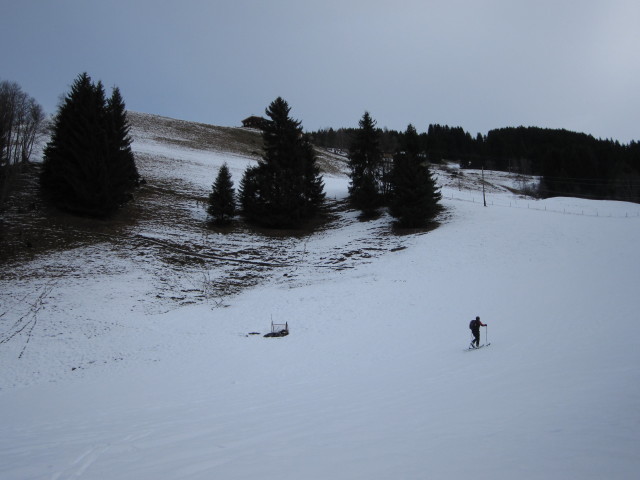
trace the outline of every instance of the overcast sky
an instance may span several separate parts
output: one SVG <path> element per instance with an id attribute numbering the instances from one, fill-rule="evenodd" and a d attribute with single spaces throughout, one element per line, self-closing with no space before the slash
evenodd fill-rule
<path id="1" fill-rule="evenodd" d="M 59 97 L 67 92 L 76 75 L 85 71 L 108 88 L 118 85 L 129 109 L 232 127 L 251 114 L 263 115 L 267 105 L 279 95 L 289 102 L 292 116 L 302 121 L 305 130 L 356 125 L 366 109 L 381 127 L 402 130 L 411 122 L 421 133 L 432 123 L 461 126 L 473 135 L 495 128 L 520 125 L 567 129 L 622 141 L 640 140 L 640 0 L 435 0 L 313 0 L 0 0 L 0 79 L 16 81 L 50 113 L 55 113 Z"/>

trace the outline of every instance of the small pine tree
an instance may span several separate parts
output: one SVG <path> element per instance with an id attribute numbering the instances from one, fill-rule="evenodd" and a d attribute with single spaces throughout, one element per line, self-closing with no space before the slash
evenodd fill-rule
<path id="1" fill-rule="evenodd" d="M 207 210 L 209 214 L 214 218 L 215 223 L 222 225 L 230 222 L 236 211 L 235 192 L 230 173 L 226 162 L 220 168 L 216 179 L 212 187 L 212 191 L 209 196 L 209 202 Z"/>
<path id="2" fill-rule="evenodd" d="M 439 202 L 441 198 L 441 194 L 436 185 L 435 180 L 430 171 L 425 156 L 421 154 L 418 134 L 413 126 L 409 125 L 404 135 L 401 149 L 394 157 L 393 166 L 391 174 L 391 190 L 390 212 L 398 221 L 398 226 L 406 228 L 416 228 L 425 226 L 428 222 L 434 218 L 440 209 Z"/>
<path id="3" fill-rule="evenodd" d="M 349 163 L 351 183 L 349 189 L 349 197 L 352 204 L 355 208 L 362 210 L 365 216 L 373 216 L 377 208 L 381 206 L 382 202 L 381 186 L 382 176 L 383 155 L 380 145 L 380 131 L 375 128 L 376 122 L 371 117 L 369 112 L 365 112 L 359 123 L 359 129 L 355 131 L 349 151 Z"/>
<path id="4" fill-rule="evenodd" d="M 101 81 L 94 85 L 89 76 L 85 73 L 78 76 L 59 108 L 54 124 L 51 140 L 45 148 L 43 166 L 40 180 L 42 188 L 47 197 L 59 208 L 84 215 L 103 217 L 110 215 L 124 203 L 137 183 L 138 176 L 130 146 L 124 103 L 119 91 L 115 91 L 108 102 Z"/>

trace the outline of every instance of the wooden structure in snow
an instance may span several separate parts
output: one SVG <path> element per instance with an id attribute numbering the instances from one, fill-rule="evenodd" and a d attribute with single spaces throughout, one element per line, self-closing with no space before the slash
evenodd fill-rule
<path id="1" fill-rule="evenodd" d="M 287 336 L 289 333 L 288 322 L 284 324 L 277 324 L 272 321 L 271 324 L 271 332 L 263 336 L 268 337 L 280 337 Z"/>

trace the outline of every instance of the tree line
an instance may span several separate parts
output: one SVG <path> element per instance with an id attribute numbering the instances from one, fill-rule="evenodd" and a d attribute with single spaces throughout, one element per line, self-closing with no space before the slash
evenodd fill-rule
<path id="1" fill-rule="evenodd" d="M 95 83 L 86 72 L 77 77 L 60 103 L 52 122 L 50 140 L 45 147 L 39 180 L 43 199 L 59 209 L 79 215 L 101 218 L 109 217 L 133 197 L 133 192 L 141 181 L 131 146 L 132 140 L 124 100 L 118 88 L 114 87 L 108 97 L 101 80 Z M 236 193 L 227 164 L 221 167 L 210 192 L 207 210 L 215 223 L 229 223 L 238 213 L 248 222 L 274 228 L 299 228 L 318 214 L 325 199 L 324 185 L 310 135 L 304 133 L 301 122 L 290 117 L 290 105 L 279 96 L 264 110 L 268 118 L 262 126 L 263 154 L 258 164 L 246 168 Z M 426 186 L 435 193 L 435 183 L 416 148 L 417 136 L 415 129 L 406 138 L 414 138 L 413 142 L 405 142 L 389 168 L 383 156 L 375 123 L 366 112 L 354 137 L 351 153 L 351 172 L 350 201 L 367 216 L 386 205 L 401 226 L 421 226 L 431 218 L 436 210 L 418 192 Z M 44 118 L 41 107 L 15 84 L 2 83 L 0 91 L 1 110 L 0 139 L 3 180 L 9 167 L 27 162 L 32 148 L 37 128 Z M 438 193 L 430 198 L 437 201 Z"/>
<path id="2" fill-rule="evenodd" d="M 597 139 L 590 135 L 559 129 L 547 129 L 535 127 L 512 127 L 490 130 L 485 137 L 479 133 L 474 137 L 460 127 L 432 124 L 427 131 L 418 135 L 420 152 L 432 163 L 439 163 L 446 160 L 459 162 L 462 168 L 487 169 L 541 176 L 538 194 L 543 197 L 560 196 L 573 196 L 597 199 L 609 199 L 640 202 L 640 144 L 634 141 L 628 144 L 606 139 Z M 346 152 L 355 128 L 330 128 L 311 132 L 311 137 L 317 145 Z M 385 154 L 394 154 L 402 143 L 405 133 L 386 129 L 379 129 L 380 144 Z"/>
<path id="3" fill-rule="evenodd" d="M 237 204 L 245 220 L 276 228 L 297 226 L 315 215 L 325 196 L 323 182 L 318 168 L 310 136 L 304 133 L 300 122 L 289 117 L 290 106 L 279 96 L 266 110 L 267 118 L 263 124 L 264 153 L 258 165 L 248 167 L 243 175 L 237 196 L 226 164 L 220 168 L 209 198 L 208 212 L 217 224 L 229 223 L 235 214 Z M 426 162 L 418 147 L 418 134 L 410 124 L 403 138 L 402 145 L 390 163 L 384 156 L 375 122 L 366 111 L 356 128 L 351 135 L 348 154 L 350 171 L 349 199 L 352 206 L 361 211 L 364 218 L 375 217 L 381 208 L 387 207 L 400 227 L 422 227 L 428 224 L 439 211 L 440 194 Z"/>
<path id="4" fill-rule="evenodd" d="M 325 197 L 323 180 L 316 162 L 314 145 L 342 150 L 349 160 L 349 202 L 367 218 L 373 218 L 386 208 L 399 226 L 412 228 L 427 226 L 439 212 L 441 196 L 429 166 L 447 160 L 457 160 L 463 168 L 487 168 L 542 176 L 539 193 L 545 196 L 566 195 L 639 201 L 640 148 L 636 142 L 625 145 L 609 140 L 597 140 L 589 135 L 566 131 L 523 127 L 492 130 L 485 136 L 479 134 L 474 138 L 460 127 L 429 125 L 427 132 L 420 133 L 410 124 L 404 132 L 380 129 L 367 111 L 356 128 L 304 132 L 301 122 L 291 118 L 289 104 L 279 96 L 265 110 L 267 118 L 262 126 L 263 154 L 258 164 L 246 168 L 236 193 L 227 165 L 220 168 L 209 196 L 207 211 L 215 223 L 227 223 L 239 213 L 247 222 L 275 228 L 299 227 L 318 214 Z M 44 197 L 59 208 L 82 215 L 106 218 L 128 201 L 140 181 L 132 150 L 125 104 L 119 89 L 115 87 L 108 98 L 101 82 L 94 83 L 86 72 L 79 75 L 62 101 L 54 118 L 51 138 L 44 151 L 40 182 Z M 0 149 L 3 180 L 9 167 L 28 161 L 37 129 L 43 118 L 42 108 L 16 85 L 3 82 L 0 86 Z"/>

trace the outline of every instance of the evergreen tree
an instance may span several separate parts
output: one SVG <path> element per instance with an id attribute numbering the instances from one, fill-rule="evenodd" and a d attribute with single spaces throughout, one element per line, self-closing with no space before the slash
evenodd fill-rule
<path id="1" fill-rule="evenodd" d="M 208 213 L 214 218 L 215 222 L 222 225 L 230 222 L 235 213 L 236 208 L 235 193 L 231 176 L 226 162 L 220 168 L 216 179 L 212 187 L 212 191 L 209 197 Z"/>
<path id="2" fill-rule="evenodd" d="M 119 88 L 115 87 L 107 103 L 108 134 L 109 148 L 109 153 L 112 183 L 122 186 L 119 193 L 128 195 L 131 190 L 139 185 L 139 176 L 131 146 L 132 140 L 129 134 L 130 127 L 126 113 L 126 109 L 125 104 L 120 92 Z M 127 197 L 122 197 L 121 202 L 127 201 Z"/>
<path id="3" fill-rule="evenodd" d="M 401 149 L 395 154 L 391 175 L 391 190 L 390 212 L 398 221 L 399 226 L 409 228 L 423 227 L 437 214 L 440 208 L 438 203 L 441 198 L 441 194 L 437 188 L 434 178 L 429 169 L 426 157 L 420 149 L 419 137 L 414 127 L 410 124 L 403 136 Z"/>
<path id="4" fill-rule="evenodd" d="M 264 154 L 259 166 L 247 168 L 241 184 L 240 197 L 244 216 L 248 219 L 272 227 L 285 227 L 294 226 L 314 215 L 324 198 L 322 177 L 316 164 L 315 154 L 308 136 L 303 134 L 300 122 L 289 117 L 290 108 L 285 100 L 279 97 L 266 108 L 266 114 L 271 119 L 266 122 L 263 132 Z"/>
<path id="5" fill-rule="evenodd" d="M 108 103 L 101 81 L 94 85 L 89 76 L 84 73 L 78 76 L 59 108 L 54 124 L 51 140 L 45 148 L 41 184 L 44 192 L 56 206 L 69 211 L 90 216 L 103 217 L 112 213 L 127 200 L 137 182 L 138 176 L 130 146 L 131 141 L 128 135 L 128 125 L 121 96 L 116 90 Z"/>
<path id="6" fill-rule="evenodd" d="M 309 134 L 302 134 L 301 141 L 302 159 L 304 168 L 302 181 L 303 185 L 302 197 L 304 218 L 310 218 L 314 216 L 325 199 L 324 184 L 323 179 L 316 161 L 316 157 L 313 145 Z"/>
<path id="7" fill-rule="evenodd" d="M 248 166 L 243 175 L 240 182 L 238 196 L 239 197 L 240 209 L 246 218 L 251 219 L 250 213 L 254 211 L 258 204 L 258 180 L 259 166 Z"/>
<path id="8" fill-rule="evenodd" d="M 349 195 L 352 205 L 363 212 L 367 216 L 371 216 L 382 203 L 381 190 L 383 155 L 380 145 L 380 132 L 376 127 L 376 123 L 366 111 L 359 123 L 359 129 L 355 131 L 348 155 L 351 181 L 349 188 Z"/>

